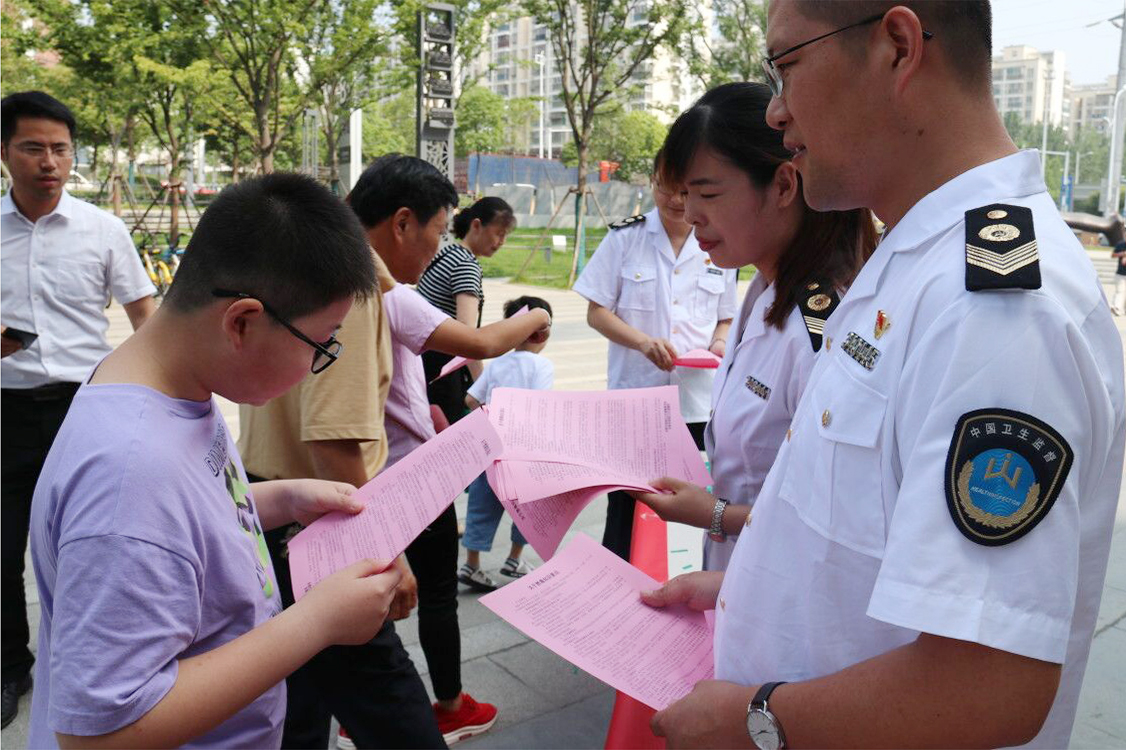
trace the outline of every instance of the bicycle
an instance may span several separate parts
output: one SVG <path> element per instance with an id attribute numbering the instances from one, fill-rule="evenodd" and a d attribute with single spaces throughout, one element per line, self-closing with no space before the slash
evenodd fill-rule
<path id="1" fill-rule="evenodd" d="M 158 297 L 163 297 L 172 283 L 175 271 L 179 264 L 179 256 L 183 253 L 177 249 L 170 249 L 166 255 L 170 256 L 168 261 L 165 260 L 166 252 L 155 246 L 141 247 L 139 251 L 146 271 L 151 281 L 156 288 Z"/>

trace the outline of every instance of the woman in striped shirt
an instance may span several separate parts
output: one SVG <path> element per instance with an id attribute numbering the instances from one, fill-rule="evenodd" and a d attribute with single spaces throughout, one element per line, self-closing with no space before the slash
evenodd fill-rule
<path id="1" fill-rule="evenodd" d="M 417 290 L 431 304 L 466 325 L 479 328 L 484 301 L 481 269 L 477 257 L 491 257 L 502 246 L 508 233 L 516 223 L 513 208 L 499 197 L 484 197 L 454 217 L 453 232 L 457 240 L 442 247 L 431 262 L 418 283 Z M 439 406 L 451 424 L 466 413 L 464 399 L 469 386 L 482 370 L 479 362 L 470 362 L 469 366 L 432 383 L 451 356 L 428 350 L 423 356 L 430 403 Z"/>

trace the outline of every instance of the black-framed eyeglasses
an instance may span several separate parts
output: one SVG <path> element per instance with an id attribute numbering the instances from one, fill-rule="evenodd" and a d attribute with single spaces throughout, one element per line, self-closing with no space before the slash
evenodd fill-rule
<path id="1" fill-rule="evenodd" d="M 311 372 L 315 374 L 323 371 L 339 358 L 343 350 L 343 344 L 336 339 L 335 334 L 323 343 L 317 343 L 303 333 L 282 317 L 264 301 L 255 296 L 246 293 L 220 289 L 212 289 L 212 295 L 219 298 L 246 299 L 255 299 L 260 303 L 267 314 L 296 337 L 313 348 L 315 352 L 311 366 Z"/>
<path id="2" fill-rule="evenodd" d="M 781 97 L 783 90 L 783 81 L 780 70 L 775 66 L 775 61 L 803 47 L 847 30 L 879 21 L 883 19 L 885 13 L 879 13 L 853 23 L 810 39 L 762 60 L 762 66 L 774 97 Z M 934 36 L 930 31 L 922 30 L 923 40 L 930 40 Z"/>

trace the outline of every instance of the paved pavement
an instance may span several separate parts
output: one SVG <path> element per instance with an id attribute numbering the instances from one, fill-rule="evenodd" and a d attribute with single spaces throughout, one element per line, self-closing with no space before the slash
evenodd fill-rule
<path id="1" fill-rule="evenodd" d="M 613 703 L 613 691 L 524 636 L 481 605 L 476 594 L 463 592 L 458 600 L 462 635 L 463 679 L 466 690 L 479 699 L 495 703 L 499 709 L 498 723 L 491 732 L 463 743 L 466 748 L 602 748 Z M 1126 748 L 1126 711 L 1121 710 L 1126 692 L 1126 500 L 1120 497 L 1114 532 L 1109 571 L 1072 742 L 1074 748 Z M 486 280 L 485 321 L 499 319 L 504 301 L 525 293 L 547 298 L 555 310 L 552 339 L 543 353 L 555 363 L 556 389 L 604 389 L 606 341 L 585 326 L 585 302 L 573 293 Z M 568 536 L 579 533 L 601 538 L 605 501 L 596 501 L 582 513 Z M 22 699 L 20 716 L 0 736 L 0 745 L 9 748 L 25 748 L 30 695 Z M 397 624 L 399 632 L 430 690 L 426 667 L 418 641 L 416 616 Z M 508 548 L 508 519 L 502 523 L 493 552 L 482 556 L 486 569 L 497 570 Z M 128 335 L 128 324 L 119 305 L 110 309 L 110 341 L 116 345 Z M 36 632 L 39 619 L 38 600 L 29 566 L 27 585 L 32 632 Z M 238 432 L 237 407 L 225 402 L 221 407 L 233 431 Z M 465 496 L 456 501 L 459 517 L 465 518 Z M 530 546 L 526 553 L 530 562 L 540 563 Z M 1117 318 L 1120 331 L 1126 334 L 1126 318 Z"/>

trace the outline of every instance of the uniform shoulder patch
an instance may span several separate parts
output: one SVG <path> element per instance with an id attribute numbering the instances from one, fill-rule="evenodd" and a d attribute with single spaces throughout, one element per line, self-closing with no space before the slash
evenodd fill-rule
<path id="1" fill-rule="evenodd" d="M 997 546 L 1011 543 L 1028 533 L 1045 517 L 1060 494 L 1072 464 L 1074 454 L 1065 439 L 1052 427 L 1030 415 L 1006 409 L 995 408 L 967 412 L 958 420 L 948 453 L 945 470 L 945 491 L 948 508 L 955 526 L 971 541 L 986 546 Z"/>
<path id="2" fill-rule="evenodd" d="M 966 290 L 973 291 L 1004 289 L 1039 289 L 1041 284 L 1037 242 L 1035 237 L 1032 211 L 1026 207 L 1001 204 L 994 204 L 966 211 L 965 216 Z"/>
<path id="3" fill-rule="evenodd" d="M 646 219 L 645 215 L 635 215 L 607 225 L 610 230 L 616 230 L 626 228 L 635 224 L 644 222 Z"/>
<path id="4" fill-rule="evenodd" d="M 824 281 L 810 281 L 800 290 L 798 300 L 803 318 L 810 336 L 812 346 L 814 351 L 819 351 L 822 345 L 822 340 L 825 322 L 839 304 L 839 296 L 831 283 Z"/>

